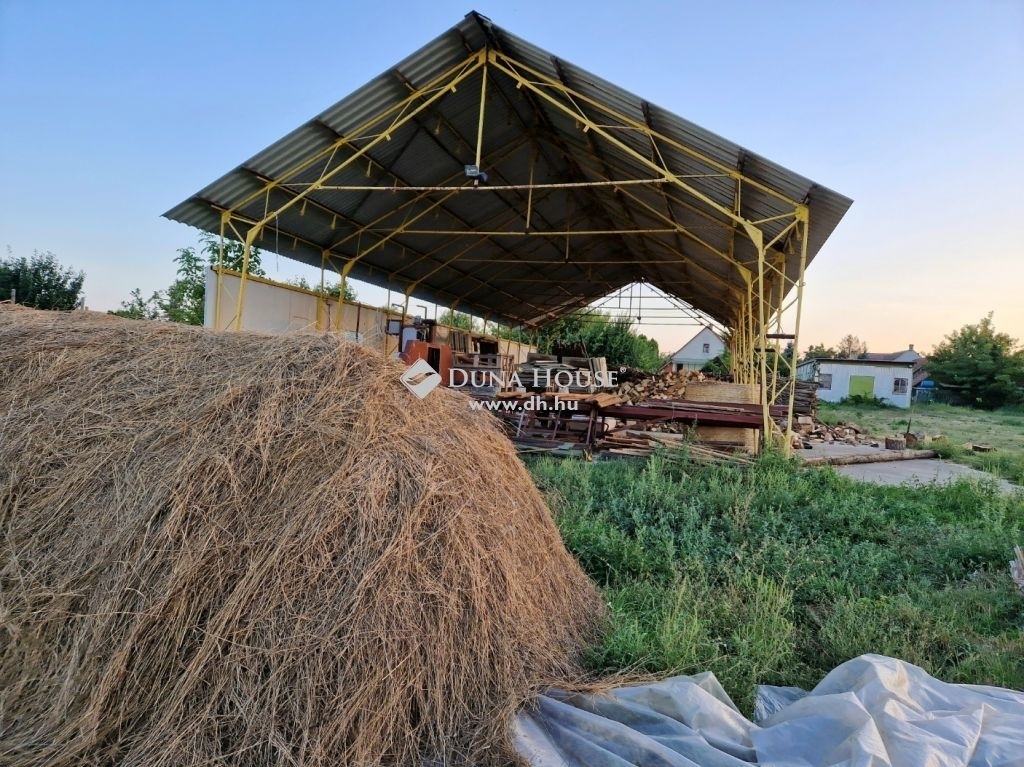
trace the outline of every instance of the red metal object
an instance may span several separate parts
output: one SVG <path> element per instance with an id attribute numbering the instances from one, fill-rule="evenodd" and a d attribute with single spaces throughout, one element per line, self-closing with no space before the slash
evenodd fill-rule
<path id="1" fill-rule="evenodd" d="M 400 355 L 402 360 L 408 365 L 419 359 L 424 359 L 442 378 L 442 385 L 447 386 L 450 381 L 450 372 L 453 361 L 453 356 L 451 347 L 444 345 L 417 340 L 406 343 L 405 351 Z"/>

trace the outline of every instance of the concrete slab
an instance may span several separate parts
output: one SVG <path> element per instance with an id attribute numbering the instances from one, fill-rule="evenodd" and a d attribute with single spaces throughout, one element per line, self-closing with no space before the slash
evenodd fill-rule
<path id="1" fill-rule="evenodd" d="M 912 459 L 907 460 L 847 465 L 832 467 L 839 473 L 860 481 L 883 485 L 914 485 L 936 483 L 945 484 L 954 482 L 961 478 L 977 481 L 996 482 L 1002 491 L 1012 493 L 1024 489 L 984 472 L 969 467 L 939 459 Z M 882 454 L 890 452 L 883 448 L 834 442 L 814 446 L 810 449 L 794 451 L 795 456 L 806 459 L 811 458 Z"/>
<path id="2" fill-rule="evenodd" d="M 1013 492 L 1022 489 L 1004 480 L 998 479 L 989 474 L 969 467 L 939 459 L 912 459 L 907 460 L 837 466 L 832 467 L 839 473 L 860 481 L 883 485 L 914 485 L 936 483 L 944 484 L 954 482 L 961 478 L 978 481 L 995 481 L 1003 492 Z M 801 450 L 796 454 L 801 458 L 883 454 L 890 452 L 882 448 L 874 448 L 869 446 L 833 443 L 813 446 L 810 450 Z"/>
<path id="3" fill-rule="evenodd" d="M 794 455 L 803 459 L 859 455 L 869 455 L 889 452 L 882 448 L 867 445 L 853 445 L 845 443 L 833 442 L 834 443 L 816 444 L 809 449 L 794 450 Z"/>
<path id="4" fill-rule="evenodd" d="M 883 485 L 950 484 L 962 478 L 982 482 L 995 482 L 1003 492 L 1011 493 L 1022 489 L 1005 480 L 997 478 L 990 474 L 958 464 L 938 459 L 917 459 L 882 463 L 860 464 L 834 467 L 837 472 L 860 481 Z"/>

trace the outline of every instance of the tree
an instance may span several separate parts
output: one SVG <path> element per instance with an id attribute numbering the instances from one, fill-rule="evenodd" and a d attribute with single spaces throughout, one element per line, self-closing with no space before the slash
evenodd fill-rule
<path id="1" fill-rule="evenodd" d="M 438 324 L 473 332 L 479 331 L 480 327 L 470 314 L 448 310 L 441 314 L 437 320 Z"/>
<path id="2" fill-rule="evenodd" d="M 221 263 L 221 247 L 218 239 L 204 232 L 200 237 L 200 248 L 188 247 L 178 249 L 174 261 L 177 265 L 176 279 L 165 291 L 153 293 L 149 299 L 143 299 L 138 288 L 133 290 L 128 301 L 123 301 L 120 309 L 110 313 L 120 316 L 145 319 L 165 319 L 186 324 L 202 325 L 204 321 L 205 287 L 207 266 L 214 267 Z M 223 264 L 226 269 L 241 271 L 244 263 L 244 245 L 239 242 L 225 240 L 223 244 Z M 247 271 L 252 275 L 264 276 L 260 251 L 252 247 Z"/>
<path id="3" fill-rule="evenodd" d="M 160 304 L 161 309 L 168 320 L 185 324 L 202 325 L 204 321 L 205 283 L 205 264 L 194 247 L 180 248 L 174 261 L 178 266 L 176 279 L 167 290 Z"/>
<path id="4" fill-rule="evenodd" d="M 341 281 L 326 285 L 322 288 L 319 286 L 311 286 L 304 277 L 297 277 L 285 283 L 306 290 L 328 297 L 337 298 L 341 295 Z M 344 301 L 353 302 L 357 300 L 357 294 L 349 281 L 345 280 Z"/>
<path id="5" fill-rule="evenodd" d="M 161 304 L 163 297 L 160 292 L 154 292 L 148 299 L 144 299 L 140 289 L 131 290 L 129 301 L 122 301 L 120 309 L 108 312 L 113 315 L 133 319 L 147 319 L 152 320 L 164 318 Z"/>
<path id="6" fill-rule="evenodd" d="M 826 359 L 838 357 L 838 352 L 832 347 L 826 347 L 820 343 L 809 346 L 804 355 L 803 360 L 814 359 Z"/>
<path id="7" fill-rule="evenodd" d="M 529 333 L 520 327 L 511 327 L 501 324 L 495 323 L 493 327 L 488 328 L 491 333 L 498 338 L 510 340 L 518 343 L 529 344 L 531 340 Z"/>
<path id="8" fill-rule="evenodd" d="M 610 369 L 624 366 L 640 368 L 654 373 L 665 363 L 656 341 L 633 331 L 630 317 L 613 317 L 605 313 L 588 309 L 581 309 L 564 316 L 540 329 L 537 342 L 539 350 L 546 353 L 574 349 L 594 357 L 605 357 Z"/>
<path id="9" fill-rule="evenodd" d="M 227 269 L 242 273 L 244 262 L 244 246 L 242 242 L 227 239 L 223 240 L 223 266 Z M 220 239 L 206 232 L 200 234 L 201 253 L 207 256 L 208 262 L 211 267 L 217 267 L 220 263 Z M 249 275 L 265 276 L 261 261 L 261 254 L 258 248 L 252 247 L 250 253 L 248 271 Z"/>
<path id="10" fill-rule="evenodd" d="M 984 409 L 992 409 L 1021 400 L 1021 387 L 1024 383 L 1024 351 L 1018 347 L 1018 341 L 1007 334 L 996 332 L 991 312 L 977 324 L 964 326 L 946 337 L 932 352 L 928 359 L 927 368 L 930 376 L 938 385 L 957 390 L 966 403 Z"/>
<path id="11" fill-rule="evenodd" d="M 848 334 L 841 339 L 837 351 L 837 356 L 843 358 L 852 359 L 862 357 L 867 354 L 868 348 L 866 343 L 862 341 L 856 336 Z"/>
<path id="12" fill-rule="evenodd" d="M 723 352 L 709 361 L 701 368 L 701 372 L 720 377 L 730 376 L 732 372 L 732 355 L 729 349 L 725 349 Z"/>
<path id="13" fill-rule="evenodd" d="M 33 251 L 31 258 L 14 258 L 8 250 L 8 257 L 0 260 L 0 300 L 9 300 L 13 296 L 15 303 L 34 308 L 50 310 L 70 310 L 78 307 L 82 299 L 81 293 L 85 277 L 84 272 L 63 267 L 52 252 Z"/>
<path id="14" fill-rule="evenodd" d="M 324 287 L 324 292 L 326 296 L 336 298 L 340 297 L 342 292 L 342 285 L 340 281 Z M 358 300 L 357 293 L 348 280 L 346 280 L 344 286 L 344 295 L 343 300 L 349 302 L 354 302 Z"/>

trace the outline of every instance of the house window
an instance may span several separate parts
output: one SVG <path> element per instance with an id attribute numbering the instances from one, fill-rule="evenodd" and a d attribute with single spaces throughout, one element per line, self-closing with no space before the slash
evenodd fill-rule
<path id="1" fill-rule="evenodd" d="M 819 388 L 826 390 L 830 390 L 832 386 L 832 374 L 828 374 L 822 373 L 819 377 Z"/>
<path id="2" fill-rule="evenodd" d="M 708 343 L 704 343 L 702 347 L 702 351 L 705 355 L 706 354 L 710 353 L 710 344 Z"/>
<path id="3" fill-rule="evenodd" d="M 906 394 L 908 391 L 908 378 L 894 378 L 893 394 Z"/>

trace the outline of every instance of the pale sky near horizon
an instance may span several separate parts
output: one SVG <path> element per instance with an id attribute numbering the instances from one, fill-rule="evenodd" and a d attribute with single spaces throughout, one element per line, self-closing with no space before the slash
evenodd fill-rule
<path id="1" fill-rule="evenodd" d="M 996 328 L 1024 341 L 1024 214 L 1020 192 L 1024 166 L 1024 0 L 845 2 L 520 2 L 477 3 L 475 9 L 513 33 L 855 201 L 808 271 L 801 345 L 835 345 L 847 332 L 863 339 L 872 351 L 928 350 L 954 330 L 993 311 Z M 85 292 L 90 309 L 114 309 L 137 286 L 147 294 L 173 281 L 175 249 L 197 243 L 195 231 L 160 217 L 163 212 L 286 134 L 458 22 L 474 6 L 448 0 L 421 3 L 270 2 L 80 0 L 0 0 L 0 246 L 19 256 L 46 250 L 87 273 Z M 644 326 L 639 330 L 658 339 L 663 352 L 675 351 L 697 328 Z M 264 258 L 271 279 L 308 273 L 297 263 L 270 255 Z M 384 303 L 384 292 L 365 287 L 359 296 L 372 303 Z"/>

